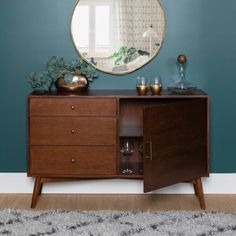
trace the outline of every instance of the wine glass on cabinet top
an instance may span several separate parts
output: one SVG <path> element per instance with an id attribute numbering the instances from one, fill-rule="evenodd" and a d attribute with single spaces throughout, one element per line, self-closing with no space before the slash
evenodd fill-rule
<path id="1" fill-rule="evenodd" d="M 149 88 L 148 79 L 146 77 L 142 76 L 138 76 L 137 79 L 136 89 L 138 93 L 138 95 L 147 95 Z"/>
<path id="2" fill-rule="evenodd" d="M 162 81 L 160 76 L 155 76 L 151 77 L 150 85 L 150 89 L 152 93 L 152 95 L 160 95 L 162 90 Z"/>

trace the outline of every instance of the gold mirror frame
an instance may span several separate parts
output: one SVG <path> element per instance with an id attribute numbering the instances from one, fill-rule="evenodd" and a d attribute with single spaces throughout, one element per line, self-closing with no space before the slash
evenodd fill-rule
<path id="1" fill-rule="evenodd" d="M 166 21 L 164 9 L 160 1 L 161 0 L 155 0 L 159 6 L 160 8 L 163 22 L 163 26 L 161 32 L 161 40 L 159 44 L 158 48 L 153 55 L 152 54 L 148 61 L 137 67 L 129 70 L 123 71 L 115 71 L 117 72 L 102 69 L 92 63 L 87 59 L 83 56 L 79 49 L 79 45 L 77 43 L 76 45 L 75 39 L 73 33 L 73 29 L 72 24 L 76 9 L 81 1 L 82 0 L 77 0 L 73 9 L 72 16 L 71 14 L 70 30 L 72 41 L 75 48 L 81 59 L 82 59 L 95 68 L 99 71 L 114 75 L 123 75 L 131 73 L 143 67 L 153 60 L 159 53 L 162 47 L 165 35 L 166 29 Z M 151 25 L 149 29 L 152 27 Z"/>

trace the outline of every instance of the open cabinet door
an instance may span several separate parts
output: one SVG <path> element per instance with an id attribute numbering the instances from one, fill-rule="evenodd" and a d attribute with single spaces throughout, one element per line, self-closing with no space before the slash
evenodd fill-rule
<path id="1" fill-rule="evenodd" d="M 209 173 L 208 166 L 208 98 L 198 98 L 196 99 L 189 99 L 182 101 L 175 101 L 148 107 L 144 108 L 143 114 L 144 130 L 144 192 L 148 192 L 177 183 L 195 179 L 204 176 L 208 176 Z"/>

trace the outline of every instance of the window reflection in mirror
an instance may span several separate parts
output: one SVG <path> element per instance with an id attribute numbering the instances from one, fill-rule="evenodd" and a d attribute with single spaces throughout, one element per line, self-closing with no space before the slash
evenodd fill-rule
<path id="1" fill-rule="evenodd" d="M 122 74 L 131 72 L 141 67 L 151 60 L 159 51 L 161 47 L 164 35 L 165 27 L 165 23 L 164 12 L 158 0 L 79 0 L 76 5 L 72 16 L 71 25 L 71 32 L 74 45 L 77 50 L 83 59 L 94 65 L 97 69 L 114 74 Z"/>

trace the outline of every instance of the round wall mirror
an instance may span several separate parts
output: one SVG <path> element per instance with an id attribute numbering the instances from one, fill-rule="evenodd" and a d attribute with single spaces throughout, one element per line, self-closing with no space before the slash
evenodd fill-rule
<path id="1" fill-rule="evenodd" d="M 124 74 L 132 72 L 145 65 L 157 55 L 162 45 L 165 31 L 165 20 L 164 11 L 159 1 L 157 0 L 79 0 L 76 4 L 72 15 L 71 24 L 71 33 L 73 42 L 76 49 L 83 59 L 101 71 L 114 74 Z"/>

